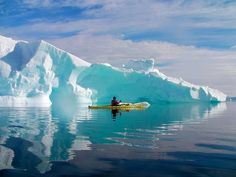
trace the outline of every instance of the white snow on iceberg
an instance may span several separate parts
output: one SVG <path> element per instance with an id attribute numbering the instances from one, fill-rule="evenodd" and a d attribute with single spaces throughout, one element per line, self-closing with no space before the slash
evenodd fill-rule
<path id="1" fill-rule="evenodd" d="M 71 106 L 80 104 L 105 103 L 109 103 L 112 96 L 115 95 L 126 102 L 147 101 L 154 103 L 161 101 L 168 102 L 182 102 L 205 101 L 209 102 L 214 101 L 226 101 L 226 95 L 219 91 L 206 87 L 194 85 L 180 79 L 172 78 L 166 76 L 154 67 L 154 60 L 146 60 L 132 61 L 123 68 L 115 68 L 108 64 L 91 64 L 83 60 L 44 41 L 30 43 L 22 41 L 16 41 L 4 37 L 0 37 L 1 54 L 0 61 L 0 106 L 49 106 L 52 104 L 62 106 L 66 105 Z"/>

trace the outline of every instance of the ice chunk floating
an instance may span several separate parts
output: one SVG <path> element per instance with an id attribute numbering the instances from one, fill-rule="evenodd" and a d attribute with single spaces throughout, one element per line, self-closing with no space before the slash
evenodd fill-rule
<path id="1" fill-rule="evenodd" d="M 226 95 L 220 91 L 206 87 L 191 84 L 183 80 L 169 77 L 160 72 L 154 65 L 154 60 L 146 60 L 132 61 L 122 68 L 117 68 L 107 64 L 91 64 L 83 60 L 44 41 L 30 43 L 23 41 L 16 41 L 4 37 L 0 37 L 0 50 L 1 54 L 0 63 L 0 106 L 39 106 L 47 107 L 52 105 L 50 104 L 65 106 L 82 104 L 103 103 L 109 103 L 111 98 L 115 95 L 120 98 L 125 102 L 134 102 L 147 101 L 151 103 L 156 103 L 161 101 L 168 102 L 184 102 L 205 101 L 209 102 L 214 101 L 226 101 Z"/>

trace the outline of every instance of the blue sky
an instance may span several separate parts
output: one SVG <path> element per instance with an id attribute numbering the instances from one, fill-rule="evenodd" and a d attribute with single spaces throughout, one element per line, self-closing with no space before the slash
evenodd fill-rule
<path id="1" fill-rule="evenodd" d="M 224 91 L 228 94 L 235 95 L 236 79 L 236 0 L 0 0 L 0 35 L 28 41 L 45 40 L 60 48 L 65 50 L 91 63 L 101 62 L 119 66 L 132 59 L 154 58 L 161 71 L 168 75 L 176 77 L 181 77 L 193 83 L 207 85 Z"/>
<path id="2" fill-rule="evenodd" d="M 35 0 L 0 0 L 0 34 L 25 40 L 52 39 L 58 39 L 66 37 L 75 36 L 81 33 L 88 33 L 94 36 L 99 35 L 110 35 L 116 38 L 121 38 L 126 40 L 139 41 L 163 41 L 183 45 L 192 45 L 197 47 L 216 48 L 226 49 L 236 45 L 236 1 L 222 0 L 200 0 L 196 1 L 184 0 L 130 0 L 132 1 L 122 0 L 118 1 L 112 0 Z"/>

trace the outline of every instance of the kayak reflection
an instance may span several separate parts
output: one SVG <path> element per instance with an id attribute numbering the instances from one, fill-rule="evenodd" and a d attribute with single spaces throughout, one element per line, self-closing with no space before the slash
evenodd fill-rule
<path id="1" fill-rule="evenodd" d="M 113 120 L 114 120 L 118 117 L 116 116 L 120 116 L 123 114 L 121 113 L 125 111 L 126 112 L 130 112 L 130 110 L 122 110 L 116 109 L 112 109 L 111 112 Z"/>
<path id="2" fill-rule="evenodd" d="M 111 112 L 113 120 L 115 120 L 118 114 L 119 115 L 121 116 L 121 112 L 117 109 L 112 109 Z"/>

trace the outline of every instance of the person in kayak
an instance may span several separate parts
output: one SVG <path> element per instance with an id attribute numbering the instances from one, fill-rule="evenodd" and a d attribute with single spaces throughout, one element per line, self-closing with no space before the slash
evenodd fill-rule
<path id="1" fill-rule="evenodd" d="M 121 103 L 121 99 L 120 101 L 116 100 L 116 99 L 115 95 L 111 101 L 111 106 L 117 106 Z"/>

